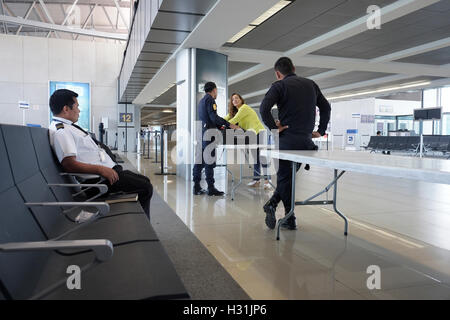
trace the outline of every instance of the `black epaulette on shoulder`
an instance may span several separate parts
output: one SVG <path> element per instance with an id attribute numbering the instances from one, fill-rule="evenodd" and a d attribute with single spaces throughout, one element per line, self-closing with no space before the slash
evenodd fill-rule
<path id="1" fill-rule="evenodd" d="M 58 123 L 57 125 L 56 123 L 56 128 L 57 130 L 62 129 L 64 129 L 64 124 L 62 123 Z"/>

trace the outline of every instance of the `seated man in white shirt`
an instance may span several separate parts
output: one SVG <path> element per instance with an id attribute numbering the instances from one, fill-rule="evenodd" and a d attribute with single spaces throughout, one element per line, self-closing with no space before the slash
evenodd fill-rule
<path id="1" fill-rule="evenodd" d="M 50 108 L 53 114 L 53 119 L 49 128 L 50 136 L 50 142 L 65 172 L 97 174 L 107 179 L 108 188 L 110 192 L 117 192 L 121 191 L 131 193 L 137 193 L 140 202 L 147 216 L 150 220 L 150 200 L 152 196 L 153 190 L 152 184 L 147 177 L 125 170 L 113 160 L 97 141 L 96 141 L 85 131 L 75 124 L 78 120 L 80 111 L 77 98 L 78 94 L 65 88 L 54 92 L 50 98 Z"/>

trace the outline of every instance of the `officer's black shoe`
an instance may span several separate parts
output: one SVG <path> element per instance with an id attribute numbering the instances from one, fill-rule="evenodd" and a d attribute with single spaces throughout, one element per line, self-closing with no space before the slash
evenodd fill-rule
<path id="1" fill-rule="evenodd" d="M 276 209 L 276 204 L 270 199 L 263 207 L 263 209 L 266 214 L 265 222 L 268 228 L 270 229 L 274 229 L 276 225 L 276 219 L 275 215 Z"/>
<path id="2" fill-rule="evenodd" d="M 207 191 L 208 196 L 223 196 L 224 194 L 225 193 L 218 190 L 214 187 L 210 187 L 209 189 L 208 187 L 208 193 Z"/>
<path id="3" fill-rule="evenodd" d="M 206 193 L 206 191 L 205 190 L 201 188 L 200 184 L 195 184 L 193 190 L 193 194 L 196 195 L 201 195 Z"/>
<path id="4" fill-rule="evenodd" d="M 305 165 L 305 170 L 309 171 L 310 169 L 310 165 L 308 164 Z"/>
<path id="5" fill-rule="evenodd" d="M 295 230 L 297 229 L 295 220 L 296 220 L 295 216 L 291 216 L 288 220 L 281 224 L 281 228 L 291 230 Z"/>

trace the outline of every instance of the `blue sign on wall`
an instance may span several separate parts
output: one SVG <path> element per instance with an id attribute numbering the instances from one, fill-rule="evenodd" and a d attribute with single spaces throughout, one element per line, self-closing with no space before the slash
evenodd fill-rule
<path id="1" fill-rule="evenodd" d="M 78 95 L 77 99 L 79 104 L 80 114 L 77 124 L 84 129 L 91 132 L 90 122 L 91 112 L 90 83 L 70 82 L 66 82 L 50 81 L 49 92 L 49 98 L 56 90 L 63 89 L 67 89 L 76 92 Z M 50 110 L 50 123 L 53 116 Z"/>

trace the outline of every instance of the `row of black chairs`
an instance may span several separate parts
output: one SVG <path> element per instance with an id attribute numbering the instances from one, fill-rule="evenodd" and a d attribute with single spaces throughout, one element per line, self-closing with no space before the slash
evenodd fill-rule
<path id="1" fill-rule="evenodd" d="M 407 152 L 411 152 L 416 154 L 419 152 L 420 136 L 372 136 L 367 147 L 367 148 L 373 152 L 380 151 Z M 423 140 L 424 149 L 425 153 L 430 152 L 439 152 L 445 155 L 450 153 L 450 136 L 446 135 L 440 136 L 436 135 L 432 136 L 428 135 L 424 135 Z"/>
<path id="2" fill-rule="evenodd" d="M 50 147 L 47 129 L 8 125 L 0 125 L 0 299 L 185 299 L 190 298 L 188 294 L 141 206 L 138 202 L 117 203 L 109 205 L 105 202 L 76 201 L 72 191 L 84 185 L 74 184 L 70 176 L 63 173 Z M 75 219 L 85 212 L 92 212 L 93 216 L 81 223 Z M 105 185 L 99 184 L 93 186 L 105 193 Z"/>

